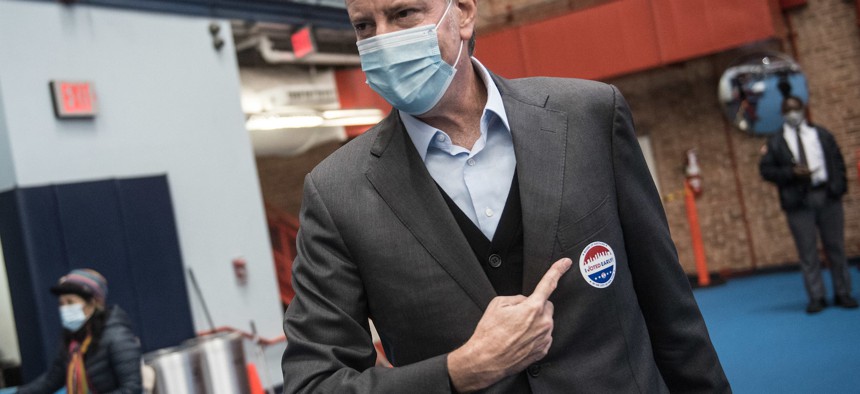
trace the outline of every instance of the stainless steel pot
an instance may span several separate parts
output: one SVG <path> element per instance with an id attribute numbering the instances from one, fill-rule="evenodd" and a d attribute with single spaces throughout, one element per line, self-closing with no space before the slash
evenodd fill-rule
<path id="1" fill-rule="evenodd" d="M 144 355 L 144 362 L 155 370 L 156 378 L 154 393 L 161 394 L 204 394 L 200 370 L 196 360 L 188 347 L 180 346 L 151 352 Z"/>
<path id="2" fill-rule="evenodd" d="M 249 383 L 243 345 L 243 337 L 237 333 L 224 333 L 200 337 L 187 341 L 184 345 L 192 348 L 196 362 L 199 367 L 204 393 L 209 394 L 250 394 Z"/>

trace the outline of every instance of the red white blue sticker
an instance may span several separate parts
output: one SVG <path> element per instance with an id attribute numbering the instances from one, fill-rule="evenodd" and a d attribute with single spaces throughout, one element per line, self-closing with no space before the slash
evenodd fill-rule
<path id="1" fill-rule="evenodd" d="M 616 259 L 613 251 L 611 247 L 605 243 L 601 242 L 593 242 L 584 248 L 579 259 L 579 265 L 581 273 L 583 277 L 589 285 L 598 288 L 606 288 L 611 284 L 615 277 L 616 263 Z"/>

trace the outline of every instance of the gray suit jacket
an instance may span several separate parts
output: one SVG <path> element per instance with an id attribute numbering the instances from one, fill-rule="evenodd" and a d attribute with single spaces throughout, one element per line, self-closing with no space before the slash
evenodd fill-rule
<path id="1" fill-rule="evenodd" d="M 575 266 L 563 276 L 550 300 L 555 304 L 553 343 L 548 355 L 525 372 L 510 377 L 487 389 L 495 393 L 593 393 L 730 392 L 727 382 L 671 240 L 662 206 L 637 142 L 628 106 L 616 88 L 602 83 L 567 79 L 538 78 L 507 80 L 495 76 L 511 126 L 516 157 L 524 227 L 524 294 L 530 294 L 551 263 L 562 257 L 573 258 Z M 283 359 L 285 392 L 441 393 L 450 391 L 445 355 L 467 341 L 495 293 L 394 110 L 385 120 L 329 157 L 306 177 L 293 281 L 296 296 L 286 312 L 285 324 L 288 346 Z M 576 265 L 585 246 L 594 241 L 606 242 L 615 252 L 616 275 L 611 285 L 601 289 L 588 284 Z M 373 319 L 393 368 L 374 367 L 375 355 L 366 319 Z"/>

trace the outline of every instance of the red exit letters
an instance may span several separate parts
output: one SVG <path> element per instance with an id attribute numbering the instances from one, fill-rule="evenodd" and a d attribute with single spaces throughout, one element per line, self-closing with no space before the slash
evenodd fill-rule
<path id="1" fill-rule="evenodd" d="M 52 94 L 55 113 L 58 118 L 83 118 L 94 117 L 96 113 L 96 102 L 93 87 L 90 82 L 51 81 L 50 85 Z"/>

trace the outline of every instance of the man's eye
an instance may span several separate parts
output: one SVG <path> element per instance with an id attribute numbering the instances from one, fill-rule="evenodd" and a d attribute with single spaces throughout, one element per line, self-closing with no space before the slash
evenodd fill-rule
<path id="1" fill-rule="evenodd" d="M 353 25 L 355 30 L 355 31 L 359 32 L 364 31 L 367 27 L 367 23 L 357 23 Z"/>
<path id="2" fill-rule="evenodd" d="M 408 18 L 408 17 L 413 15 L 416 10 L 412 9 L 407 9 L 399 11 L 395 14 L 395 18 L 401 19 Z"/>

